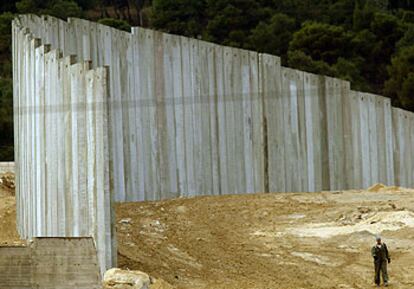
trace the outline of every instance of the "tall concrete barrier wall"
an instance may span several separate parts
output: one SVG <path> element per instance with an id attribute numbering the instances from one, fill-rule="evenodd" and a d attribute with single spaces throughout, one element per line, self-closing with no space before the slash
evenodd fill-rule
<path id="1" fill-rule="evenodd" d="M 98 251 L 105 255 L 107 265 L 112 257 L 109 250 L 112 231 L 109 224 L 111 215 L 110 194 L 118 201 L 156 200 L 186 196 L 243 193 L 335 190 L 364 188 L 378 182 L 390 185 L 414 186 L 414 166 L 413 162 L 414 130 L 412 113 L 391 107 L 390 100 L 381 96 L 350 90 L 350 82 L 282 67 L 278 57 L 209 43 L 202 41 L 136 27 L 129 33 L 81 19 L 58 20 L 54 18 L 27 15 L 16 18 L 14 27 L 24 32 L 14 32 L 16 156 L 18 179 L 19 211 L 19 228 L 23 236 L 51 233 L 39 230 L 37 222 L 54 225 L 53 231 L 65 235 L 92 233 L 97 237 Z M 73 201 L 63 203 L 73 216 L 71 225 L 86 221 L 76 227 L 59 231 L 53 221 L 60 220 L 61 207 L 53 207 L 56 201 L 65 198 Z M 63 58 L 70 64 L 68 80 L 62 79 L 60 66 L 32 63 L 32 57 L 43 53 L 47 62 L 61 63 Z M 104 71 L 101 66 L 108 66 L 107 83 L 99 83 L 93 88 L 86 84 Z M 37 205 L 44 191 L 49 203 L 33 221 L 26 219 L 36 215 Z M 74 100 L 83 109 L 65 109 L 63 114 L 52 112 L 63 103 L 73 107 Z M 44 75 L 45 88 L 39 89 L 37 78 L 32 75 Z M 60 92 L 62 87 L 75 94 L 67 98 Z M 99 204 L 89 198 L 95 195 L 104 198 Z M 31 107 L 37 107 L 40 113 L 29 112 Z"/>
<path id="2" fill-rule="evenodd" d="M 69 289 L 73 288 L 82 289 L 95 289 L 102 288 L 99 266 L 95 246 L 92 238 L 36 238 L 26 246 L 12 247 L 8 246 L 4 247 L 0 247 L 0 288 L 5 289 L 31 289 L 35 288 L 44 289 Z"/>
<path id="3" fill-rule="evenodd" d="M 13 26 L 14 74 L 14 92 L 16 136 L 17 211 L 18 231 L 23 238 L 42 237 L 87 237 L 91 236 L 95 238 L 102 268 L 112 265 L 111 229 L 111 205 L 108 142 L 108 72 L 106 68 L 91 69 L 91 63 L 87 61 L 76 61 L 76 57 L 72 56 L 63 57 L 60 49 L 53 49 L 36 37 L 26 28 L 15 22 Z"/>

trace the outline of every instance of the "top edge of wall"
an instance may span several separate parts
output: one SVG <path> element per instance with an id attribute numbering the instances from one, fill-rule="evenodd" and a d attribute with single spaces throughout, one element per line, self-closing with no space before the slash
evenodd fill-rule
<path id="1" fill-rule="evenodd" d="M 353 90 L 351 88 L 350 92 L 355 94 L 361 97 L 363 96 L 366 97 L 370 97 L 385 101 L 386 102 L 391 102 L 391 98 L 381 95 L 373 93 L 368 92 L 364 92 Z"/>
<path id="2" fill-rule="evenodd" d="M 51 48 L 49 43 L 43 43 L 42 39 L 35 36 L 30 29 L 30 28 L 22 26 L 16 22 L 21 19 L 15 18 L 13 21 L 13 25 L 19 28 L 19 33 L 22 33 L 27 36 L 29 41 L 34 43 L 33 48 L 37 50 L 38 49 L 43 49 L 45 57 L 55 55 L 57 60 L 61 61 L 67 59 L 71 66 L 78 65 L 82 65 L 86 63 L 90 64 L 88 70 L 93 71 L 100 71 L 102 70 L 107 71 L 108 67 L 106 66 L 99 66 L 95 68 L 92 68 L 92 60 L 78 60 L 77 55 L 71 55 L 65 56 L 62 50 L 58 48 Z M 33 15 L 37 17 L 39 16 Z"/>
<path id="3" fill-rule="evenodd" d="M 240 54 L 253 55 L 255 58 L 257 54 L 258 59 L 272 59 L 273 57 L 274 64 L 279 65 L 283 69 L 287 69 L 303 73 L 304 76 L 324 78 L 327 81 L 331 81 L 337 83 L 341 83 L 351 89 L 352 84 L 350 81 L 325 75 L 322 75 L 300 70 L 294 68 L 281 66 L 281 58 L 279 56 L 266 53 L 261 53 L 256 51 L 240 48 L 227 46 L 203 40 L 195 38 L 187 37 L 182 35 L 174 34 L 152 29 L 137 26 L 131 27 L 131 32 L 121 30 L 96 22 L 79 18 L 69 17 L 66 21 L 49 15 L 43 15 L 39 16 L 34 14 L 20 14 L 13 19 L 13 24 L 20 27 L 20 29 L 28 29 L 30 32 L 30 27 L 24 27 L 21 22 L 25 20 L 33 20 L 38 22 L 47 21 L 58 23 L 72 24 L 73 23 L 88 24 L 88 25 L 92 24 L 99 29 L 106 29 L 112 32 L 122 33 L 126 36 L 134 36 L 140 33 L 140 32 L 156 34 L 160 33 L 168 37 L 189 40 L 198 43 L 202 43 L 205 45 L 211 45 L 212 48 L 220 49 L 231 49 L 240 53 Z M 388 97 L 367 92 L 351 90 L 354 93 L 369 95 L 390 99 Z"/>

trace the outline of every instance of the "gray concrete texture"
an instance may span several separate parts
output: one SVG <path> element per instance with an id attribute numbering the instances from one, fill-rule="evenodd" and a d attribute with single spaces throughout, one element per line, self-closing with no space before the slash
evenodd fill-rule
<path id="1" fill-rule="evenodd" d="M 95 238 L 102 268 L 110 267 L 114 259 L 111 240 L 111 212 L 108 137 L 108 114 L 107 110 L 108 84 L 108 70 L 101 67 L 92 69 L 89 61 L 76 61 L 74 56 L 63 57 L 62 52 L 35 38 L 29 30 L 14 22 L 13 27 L 13 42 L 14 104 L 16 132 L 16 165 L 17 214 L 18 230 L 22 238 L 41 237 L 87 237 L 91 236 Z"/>
<path id="2" fill-rule="evenodd" d="M 202 41 L 136 27 L 129 33 L 84 20 L 70 19 L 66 22 L 55 18 L 24 15 L 14 21 L 20 32 L 14 32 L 14 68 L 16 120 L 16 157 L 17 161 L 20 231 L 24 236 L 49 234 L 49 231 L 34 230 L 38 225 L 27 219 L 41 211 L 34 220 L 48 224 L 63 235 L 93 232 L 99 235 L 98 246 L 110 247 L 111 231 L 111 216 L 110 193 L 118 201 L 156 200 L 186 196 L 242 193 L 312 191 L 363 188 L 378 182 L 409 187 L 414 185 L 414 129 L 412 113 L 391 107 L 390 100 L 381 96 L 350 90 L 350 82 L 282 67 L 278 57 L 209 43 Z M 99 83 L 90 91 L 98 100 L 91 100 L 92 104 L 102 101 L 108 106 L 107 114 L 99 110 L 85 110 L 89 102 L 84 99 L 84 71 L 102 71 L 101 66 L 109 66 L 109 93 Z M 70 55 L 77 55 L 76 65 L 71 65 L 70 82 L 58 77 L 60 69 L 54 66 L 32 64 L 28 42 L 38 54 L 44 53 L 51 62 L 61 59 L 75 63 Z M 51 98 L 48 93 L 54 90 L 74 93 L 69 100 L 79 105 L 72 109 L 56 110 L 65 98 L 58 94 Z M 71 215 L 65 219 L 60 218 L 61 208 L 53 205 L 66 198 L 71 201 L 64 203 Z M 37 195 L 48 195 L 46 207 L 36 211 Z M 38 79 L 32 75 L 44 76 L 41 80 L 52 85 L 38 88 Z M 104 196 L 105 201 L 97 203 L 88 196 Z M 39 114 L 26 108 L 40 108 Z M 32 156 L 40 156 L 34 163 Z"/>
<path id="3" fill-rule="evenodd" d="M 101 281 L 101 276 L 94 242 L 92 238 L 36 238 L 26 246 L 14 247 L 0 247 L 0 288 L 5 289 L 31 289 L 35 288 L 40 289 L 95 289 L 102 288 Z"/>

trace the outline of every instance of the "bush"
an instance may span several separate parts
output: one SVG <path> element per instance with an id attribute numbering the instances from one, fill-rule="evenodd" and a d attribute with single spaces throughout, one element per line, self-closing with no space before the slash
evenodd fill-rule
<path id="1" fill-rule="evenodd" d="M 127 22 L 123 20 L 111 18 L 105 18 L 98 20 L 98 23 L 105 25 L 110 26 L 117 29 L 123 30 L 129 32 L 131 31 L 131 27 L 128 22 Z"/>

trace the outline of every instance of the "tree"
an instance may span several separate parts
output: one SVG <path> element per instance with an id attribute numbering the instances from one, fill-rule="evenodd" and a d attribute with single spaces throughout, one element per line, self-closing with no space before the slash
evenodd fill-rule
<path id="1" fill-rule="evenodd" d="M 153 0 L 153 12 L 152 23 L 154 28 L 163 30 L 167 32 L 179 34 L 187 36 L 197 37 L 202 34 L 203 26 L 203 13 L 205 4 L 203 0 Z"/>
<path id="2" fill-rule="evenodd" d="M 123 30 L 129 32 L 131 31 L 131 26 L 124 20 L 109 18 L 106 18 L 98 20 L 98 23 L 116 28 L 117 29 Z"/>
<path id="3" fill-rule="evenodd" d="M 289 43 L 292 39 L 292 35 L 296 27 L 295 20 L 285 14 L 279 13 L 273 15 L 270 21 L 266 22 L 262 21 L 252 30 L 251 34 L 248 38 L 248 43 L 246 48 L 251 49 L 262 52 L 283 56 L 287 54 Z"/>
<path id="4" fill-rule="evenodd" d="M 288 65 L 293 68 L 317 74 L 320 74 L 330 76 L 335 76 L 335 71 L 329 64 L 325 62 L 320 60 L 318 61 L 313 59 L 308 55 L 307 55 L 302 51 L 298 50 L 288 51 Z"/>
<path id="5" fill-rule="evenodd" d="M 70 17 L 82 17 L 82 10 L 75 1 L 71 0 L 48 0 L 44 1 L 40 0 L 23 0 L 15 4 L 19 13 L 28 13 L 47 14 L 63 19 Z"/>
<path id="6" fill-rule="evenodd" d="M 207 13 L 208 21 L 205 38 L 211 41 L 231 46 L 243 47 L 248 40 L 249 32 L 257 26 L 259 22 L 268 19 L 271 14 L 269 9 L 262 9 L 258 1 L 254 0 L 207 0 Z"/>
<path id="7" fill-rule="evenodd" d="M 409 46 L 413 46 L 414 44 L 414 24 L 410 24 L 412 25 L 407 25 L 407 28 L 405 32 L 403 37 L 400 39 L 396 45 L 397 52 L 398 51 Z"/>
<path id="8" fill-rule="evenodd" d="M 385 95 L 393 99 L 393 104 L 414 111 L 414 46 L 410 46 L 403 49 L 395 56 L 392 59 L 391 65 L 387 68 L 390 76 L 388 80 L 386 81 L 384 91 Z"/>
<path id="9" fill-rule="evenodd" d="M 357 90 L 366 91 L 370 91 L 372 90 L 366 80 L 361 74 L 360 68 L 361 64 L 364 60 L 363 58 L 354 58 L 350 60 L 340 57 L 336 63 L 332 67 L 334 71 L 335 76 L 341 79 L 348 80 L 351 84 L 353 89 Z"/>
<path id="10" fill-rule="evenodd" d="M 387 67 L 390 63 L 391 57 L 396 51 L 395 47 L 397 42 L 400 40 L 404 33 L 400 21 L 394 16 L 382 12 L 374 13 L 374 16 L 370 25 L 370 30 L 375 37 L 374 44 L 371 51 L 366 57 L 366 62 L 363 68 L 363 73 L 367 75 L 367 80 L 371 83 L 373 88 L 377 91 L 381 91 L 387 78 Z"/>
<path id="11" fill-rule="evenodd" d="M 323 61 L 330 65 L 336 63 L 339 57 L 348 58 L 352 50 L 350 46 L 350 42 L 353 35 L 345 31 L 344 28 L 327 24 L 315 22 L 306 22 L 299 31 L 295 32 L 289 48 L 291 51 L 299 50 L 309 56 L 314 60 L 319 61 Z"/>
<path id="12" fill-rule="evenodd" d="M 355 1 L 353 0 L 338 0 L 340 1 L 335 1 L 329 6 L 328 11 L 330 20 L 330 24 L 343 26 L 349 29 L 352 28 L 353 23 L 353 19 L 349 16 L 352 15 L 355 8 Z"/>
<path id="13" fill-rule="evenodd" d="M 55 2 L 51 5 L 51 6 L 43 10 L 42 13 L 48 14 L 65 20 L 69 17 L 76 17 L 80 18 L 82 15 L 82 11 L 80 7 L 79 7 L 77 3 L 71 0 L 59 0 Z"/>

